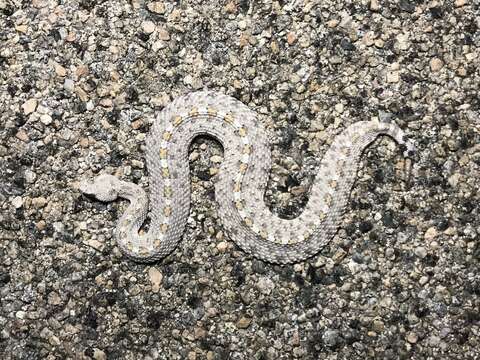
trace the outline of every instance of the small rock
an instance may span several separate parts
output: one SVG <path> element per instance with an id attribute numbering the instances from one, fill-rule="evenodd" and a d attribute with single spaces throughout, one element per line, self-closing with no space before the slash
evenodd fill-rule
<path id="1" fill-rule="evenodd" d="M 105 352 L 95 347 L 93 357 L 96 360 L 106 360 L 107 358 Z"/>
<path id="2" fill-rule="evenodd" d="M 404 33 L 397 35 L 396 40 L 397 38 L 398 49 L 401 50 L 408 50 L 409 46 L 409 39 L 408 34 L 402 34 Z"/>
<path id="3" fill-rule="evenodd" d="M 40 120 L 43 124 L 47 126 L 51 124 L 52 122 L 53 121 L 51 116 L 47 114 L 44 114 L 40 116 Z"/>
<path id="4" fill-rule="evenodd" d="M 170 36 L 169 32 L 165 29 L 160 29 L 158 32 L 158 38 L 163 41 L 167 41 L 170 40 Z"/>
<path id="5" fill-rule="evenodd" d="M 13 198 L 11 202 L 14 207 L 15 208 L 17 209 L 22 207 L 23 205 L 23 201 L 22 197 L 18 196 L 17 196 Z"/>
<path id="6" fill-rule="evenodd" d="M 209 159 L 214 163 L 221 163 L 223 161 L 223 157 L 216 155 L 213 156 Z"/>
<path id="7" fill-rule="evenodd" d="M 71 79 L 66 78 L 63 85 L 64 89 L 70 92 L 73 92 L 75 89 L 75 85 L 73 80 Z"/>
<path id="8" fill-rule="evenodd" d="M 87 245 L 99 251 L 102 251 L 104 246 L 105 245 L 101 242 L 97 240 L 93 239 L 89 239 L 87 242 Z"/>
<path id="9" fill-rule="evenodd" d="M 423 286 L 424 285 L 429 281 L 429 280 L 428 276 L 424 276 L 426 275 L 422 276 L 419 280 L 419 284 Z"/>
<path id="10" fill-rule="evenodd" d="M 378 11 L 380 7 L 379 4 L 378 0 L 371 0 L 370 3 L 370 9 L 373 11 Z"/>
<path id="11" fill-rule="evenodd" d="M 386 78 L 388 83 L 398 83 L 400 78 L 399 73 L 398 71 L 388 71 L 387 74 Z"/>
<path id="12" fill-rule="evenodd" d="M 237 9 L 236 5 L 234 1 L 231 1 L 227 3 L 224 8 L 225 12 L 232 14 L 236 12 L 237 10 Z"/>
<path id="13" fill-rule="evenodd" d="M 327 330 L 323 335 L 322 339 L 325 344 L 326 345 L 333 348 L 334 347 L 340 342 L 340 337 L 338 331 L 334 330 Z"/>
<path id="14" fill-rule="evenodd" d="M 164 14 L 166 10 L 165 4 L 163 2 L 157 1 L 153 1 L 155 2 L 150 2 L 147 6 L 148 10 L 154 13 L 159 14 Z"/>
<path id="15" fill-rule="evenodd" d="M 270 279 L 266 277 L 263 277 L 258 281 L 257 286 L 258 288 L 262 294 L 269 295 L 275 287 L 275 286 L 274 282 Z"/>
<path id="16" fill-rule="evenodd" d="M 152 284 L 152 289 L 154 292 L 158 292 L 162 281 L 163 277 L 162 273 L 157 269 L 155 267 L 151 267 L 148 271 L 149 277 Z"/>
<path id="17" fill-rule="evenodd" d="M 426 257 L 427 255 L 427 250 L 423 247 L 416 247 L 414 251 L 415 255 L 422 259 Z"/>
<path id="18" fill-rule="evenodd" d="M 462 7 L 468 3 L 468 1 L 466 0 L 455 0 L 455 7 Z"/>
<path id="19" fill-rule="evenodd" d="M 54 66 L 56 74 L 61 77 L 65 77 L 67 73 L 66 69 L 62 66 L 59 64 L 55 64 Z"/>
<path id="20" fill-rule="evenodd" d="M 407 338 L 406 338 L 409 343 L 414 344 L 418 341 L 418 337 L 416 333 L 412 332 L 410 332 L 407 334 Z"/>
<path id="21" fill-rule="evenodd" d="M 29 141 L 29 137 L 27 133 L 22 129 L 21 129 L 16 133 L 15 137 L 22 141 L 27 142 Z"/>
<path id="22" fill-rule="evenodd" d="M 437 72 L 441 70 L 442 69 L 444 64 L 442 60 L 438 58 L 432 58 L 430 62 L 430 67 L 433 72 Z"/>
<path id="23" fill-rule="evenodd" d="M 62 303 L 62 300 L 58 293 L 54 292 L 51 292 L 48 296 L 48 303 L 51 305 L 58 305 Z"/>
<path id="24" fill-rule="evenodd" d="M 242 316 L 238 321 L 237 320 L 236 326 L 241 329 L 245 329 L 249 327 L 251 323 L 252 320 L 250 318 Z"/>
<path id="25" fill-rule="evenodd" d="M 153 33 L 155 30 L 155 24 L 151 21 L 144 21 L 141 26 L 144 33 L 149 34 Z"/>
<path id="26" fill-rule="evenodd" d="M 430 241 L 436 238 L 437 236 L 437 232 L 436 228 L 432 227 L 425 232 L 424 237 L 425 240 Z"/>
<path id="27" fill-rule="evenodd" d="M 33 99 L 30 99 L 26 101 L 22 106 L 24 114 L 27 115 L 34 112 L 37 106 L 37 100 Z"/>
<path id="28" fill-rule="evenodd" d="M 223 253 L 227 250 L 228 246 L 228 243 L 226 242 L 221 242 L 217 244 L 216 248 L 217 248 L 219 252 Z"/>
<path id="29" fill-rule="evenodd" d="M 47 200 L 43 197 L 37 197 L 32 199 L 32 205 L 37 209 L 45 207 L 46 203 L 47 205 Z"/>
<path id="30" fill-rule="evenodd" d="M 131 162 L 131 163 L 134 168 L 138 168 L 140 169 L 144 168 L 144 163 L 141 161 L 133 159 Z"/>
<path id="31" fill-rule="evenodd" d="M 194 332 L 194 337 L 196 340 L 204 338 L 207 334 L 207 332 L 204 328 L 200 327 L 195 327 Z"/>
<path id="32" fill-rule="evenodd" d="M 16 318 L 20 319 L 24 319 L 26 315 L 26 312 L 24 311 L 17 311 L 15 314 Z"/>
<path id="33" fill-rule="evenodd" d="M 292 32 L 289 32 L 287 35 L 287 42 L 289 45 L 293 45 L 296 41 L 297 39 L 296 35 Z"/>

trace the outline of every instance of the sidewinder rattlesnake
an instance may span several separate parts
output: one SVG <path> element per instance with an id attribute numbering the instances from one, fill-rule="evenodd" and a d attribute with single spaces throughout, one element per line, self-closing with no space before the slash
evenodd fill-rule
<path id="1" fill-rule="evenodd" d="M 114 235 L 121 250 L 132 259 L 145 262 L 155 261 L 166 256 L 176 247 L 182 236 L 190 210 L 190 193 L 188 151 L 190 143 L 199 135 L 209 135 L 218 140 L 224 148 L 224 158 L 215 185 L 215 195 L 223 225 L 232 240 L 247 252 L 268 262 L 284 264 L 301 261 L 317 253 L 335 234 L 341 222 L 355 178 L 360 157 L 364 149 L 380 135 L 388 135 L 404 147 L 404 156 L 411 158 L 415 150 L 413 144 L 405 138 L 403 131 L 394 123 L 375 121 L 361 121 L 353 124 L 336 137 L 321 161 L 304 211 L 294 220 L 281 219 L 271 212 L 263 200 L 271 164 L 270 148 L 266 133 L 254 112 L 245 105 L 229 96 L 208 91 L 201 91 L 179 97 L 161 111 L 152 126 L 146 142 L 148 168 L 150 175 L 150 202 L 145 191 L 138 185 L 120 180 L 112 175 L 100 175 L 92 181 L 81 181 L 80 190 L 102 201 L 112 201 L 119 197 L 128 199 L 131 203 L 118 222 Z M 143 234 L 138 233 L 148 214 L 151 219 L 149 231 Z"/>

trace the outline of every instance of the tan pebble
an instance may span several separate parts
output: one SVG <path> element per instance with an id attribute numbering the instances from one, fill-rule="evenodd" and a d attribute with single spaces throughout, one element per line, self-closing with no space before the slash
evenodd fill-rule
<path id="1" fill-rule="evenodd" d="M 270 45 L 271 49 L 274 54 L 278 54 L 280 49 L 279 48 L 277 41 L 273 40 Z"/>
<path id="2" fill-rule="evenodd" d="M 61 65 L 59 64 L 55 64 L 54 66 L 56 74 L 61 77 L 65 77 L 67 73 L 66 69 Z"/>
<path id="3" fill-rule="evenodd" d="M 398 83 L 400 79 L 399 72 L 397 71 L 388 71 L 387 74 L 386 78 L 388 83 Z"/>
<path id="4" fill-rule="evenodd" d="M 466 5 L 467 3 L 468 5 L 468 1 L 466 0 L 455 0 L 455 7 L 462 7 Z"/>
<path id="5" fill-rule="evenodd" d="M 107 358 L 105 352 L 95 347 L 93 357 L 96 360 L 106 360 Z"/>
<path id="6" fill-rule="evenodd" d="M 424 237 L 424 239 L 428 241 L 430 241 L 436 238 L 437 236 L 437 229 L 436 231 L 435 227 L 431 227 L 425 232 Z"/>
<path id="7" fill-rule="evenodd" d="M 162 274 L 158 269 L 154 267 L 150 267 L 150 269 L 148 271 L 150 281 L 152 285 L 152 289 L 154 292 L 158 292 L 160 287 L 160 285 L 163 279 L 163 275 Z"/>
<path id="8" fill-rule="evenodd" d="M 88 74 L 89 70 L 88 71 L 88 66 L 84 65 L 79 65 L 76 69 L 75 74 L 76 72 L 77 77 L 79 77 L 79 78 L 87 74 Z"/>
<path id="9" fill-rule="evenodd" d="M 287 42 L 289 45 L 293 45 L 296 41 L 297 39 L 296 35 L 292 32 L 289 32 L 287 35 Z"/>
<path id="10" fill-rule="evenodd" d="M 223 157 L 216 155 L 213 156 L 209 159 L 214 163 L 221 163 L 223 161 Z"/>
<path id="11" fill-rule="evenodd" d="M 29 138 L 27 133 L 22 129 L 18 131 L 15 136 L 20 140 L 25 142 L 29 141 Z"/>
<path id="12" fill-rule="evenodd" d="M 28 30 L 28 29 L 27 25 L 17 25 L 19 26 L 15 26 L 15 28 L 17 31 L 25 34 Z"/>
<path id="13" fill-rule="evenodd" d="M 154 13 L 159 14 L 164 14 L 166 10 L 165 4 L 163 2 L 157 1 L 153 1 L 155 2 L 150 2 L 147 6 L 148 10 Z"/>
<path id="14" fill-rule="evenodd" d="M 438 58 L 434 58 L 430 60 L 430 67 L 433 72 L 437 72 L 441 70 L 442 69 L 444 64 L 442 60 Z"/>
<path id="15" fill-rule="evenodd" d="M 80 146 L 85 148 L 89 146 L 89 142 L 88 138 L 84 138 L 86 137 L 79 139 L 79 144 Z"/>
<path id="16" fill-rule="evenodd" d="M 218 243 L 216 247 L 218 251 L 222 253 L 226 251 L 228 247 L 228 244 L 229 243 L 221 241 L 223 242 Z"/>
<path id="17" fill-rule="evenodd" d="M 234 1 L 231 1 L 227 3 L 224 8 L 225 12 L 230 13 L 236 13 L 237 9 L 237 7 Z"/>
<path id="18" fill-rule="evenodd" d="M 197 340 L 203 338 L 207 335 L 207 331 L 201 327 L 196 327 L 194 330 L 194 338 Z"/>
<path id="19" fill-rule="evenodd" d="M 22 106 L 22 108 L 25 115 L 29 115 L 29 114 L 34 112 L 37 106 L 37 100 L 33 99 L 28 99 Z"/>
<path id="20" fill-rule="evenodd" d="M 327 21 L 327 27 L 331 28 L 335 28 L 339 23 L 339 21 L 335 19 L 334 19 Z"/>
<path id="21" fill-rule="evenodd" d="M 147 21 L 149 20 L 142 22 L 141 26 L 144 33 L 149 34 L 153 33 L 155 30 L 155 24 L 151 21 Z"/>
<path id="22" fill-rule="evenodd" d="M 89 97 L 87 93 L 79 86 L 75 86 L 75 92 L 79 98 L 82 102 L 87 102 L 89 99 Z"/>
<path id="23" fill-rule="evenodd" d="M 40 231 L 44 230 L 46 226 L 46 222 L 43 220 L 41 220 L 36 223 L 36 228 Z"/>
<path id="24" fill-rule="evenodd" d="M 166 41 L 170 40 L 170 36 L 169 32 L 165 29 L 160 29 L 158 32 L 158 38 L 161 40 Z"/>
<path id="25" fill-rule="evenodd" d="M 418 341 L 418 336 L 414 332 L 410 332 L 408 333 L 406 338 L 409 343 L 414 344 Z"/>
<path id="26" fill-rule="evenodd" d="M 136 130 L 137 130 L 143 126 L 143 124 L 144 124 L 142 119 L 137 119 L 139 120 L 136 120 L 131 123 L 131 127 Z"/>
<path id="27" fill-rule="evenodd" d="M 87 245 L 99 251 L 102 251 L 104 247 L 104 245 L 103 243 L 99 241 L 94 239 L 91 239 L 87 241 Z"/>
<path id="28" fill-rule="evenodd" d="M 251 319 L 247 317 L 243 316 L 237 321 L 236 326 L 240 329 L 245 329 L 249 327 L 251 323 Z"/>
<path id="29" fill-rule="evenodd" d="M 74 42 L 76 39 L 76 34 L 74 32 L 70 32 L 66 37 L 65 40 L 68 42 Z"/>
<path id="30" fill-rule="evenodd" d="M 371 0 L 370 3 L 370 9 L 373 11 L 378 11 L 380 7 L 379 4 L 378 0 Z"/>

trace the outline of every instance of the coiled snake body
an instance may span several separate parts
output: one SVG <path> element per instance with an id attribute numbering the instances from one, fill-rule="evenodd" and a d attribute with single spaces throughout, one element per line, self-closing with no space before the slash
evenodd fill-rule
<path id="1" fill-rule="evenodd" d="M 291 220 L 282 219 L 271 213 L 263 199 L 271 164 L 270 149 L 266 134 L 255 113 L 242 103 L 229 96 L 212 92 L 202 91 L 179 97 L 161 111 L 153 124 L 146 142 L 148 168 L 150 173 L 150 214 L 148 197 L 141 187 L 109 175 L 99 175 L 93 182 L 83 181 L 80 186 L 81 191 L 94 196 L 100 201 L 112 201 L 119 197 L 129 199 L 130 205 L 118 222 L 115 232 L 118 245 L 127 256 L 139 261 L 154 261 L 166 256 L 175 248 L 182 236 L 190 209 L 190 192 L 188 154 L 189 145 L 196 136 L 206 134 L 215 137 L 224 147 L 224 157 L 215 187 L 215 193 L 223 225 L 230 237 L 244 250 L 265 261 L 284 264 L 301 261 L 317 253 L 335 234 L 342 219 L 356 174 L 360 156 L 365 148 L 379 135 L 388 135 L 405 147 L 404 155 L 410 158 L 414 150 L 413 144 L 404 138 L 404 132 L 394 123 L 374 121 L 361 121 L 350 126 L 336 137 L 320 163 L 310 194 L 309 201 L 301 215 Z M 148 214 L 151 219 L 149 232 L 142 234 L 138 232 Z"/>

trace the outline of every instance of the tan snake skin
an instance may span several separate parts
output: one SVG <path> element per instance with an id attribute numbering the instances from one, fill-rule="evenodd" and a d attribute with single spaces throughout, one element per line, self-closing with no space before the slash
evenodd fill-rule
<path id="1" fill-rule="evenodd" d="M 336 137 L 320 163 L 311 191 L 308 203 L 301 215 L 291 220 L 282 219 L 271 213 L 264 201 L 264 194 L 271 165 L 271 155 L 266 133 L 254 112 L 234 98 L 214 92 L 202 91 L 179 97 L 161 111 L 156 118 L 146 142 L 148 167 L 150 174 L 150 213 L 148 207 L 148 197 L 142 188 L 132 183 L 122 181 L 111 175 L 99 175 L 93 182 L 83 181 L 80 187 L 81 191 L 94 196 L 100 201 L 112 201 L 119 197 L 128 199 L 131 203 L 117 224 L 115 235 L 119 246 L 126 255 L 138 261 L 154 261 L 166 256 L 176 247 L 182 236 L 190 209 L 190 190 L 188 156 L 189 145 L 196 136 L 204 134 L 212 136 L 222 144 L 225 154 L 215 186 L 215 193 L 223 225 L 232 240 L 247 252 L 268 262 L 284 264 L 301 261 L 315 254 L 333 237 L 341 223 L 363 150 L 379 135 L 388 135 L 404 147 L 405 157 L 412 157 L 415 149 L 412 143 L 405 139 L 403 131 L 395 124 L 375 121 L 361 121 L 350 126 Z M 149 232 L 143 234 L 137 233 L 148 213 L 151 219 Z"/>

